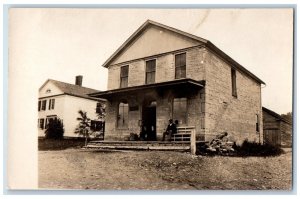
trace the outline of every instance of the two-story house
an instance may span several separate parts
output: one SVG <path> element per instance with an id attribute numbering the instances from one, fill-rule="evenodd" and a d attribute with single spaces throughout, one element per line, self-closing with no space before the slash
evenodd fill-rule
<path id="1" fill-rule="evenodd" d="M 98 119 L 97 111 L 99 113 L 101 104 L 105 103 L 104 99 L 95 98 L 88 96 L 89 93 L 98 92 L 100 91 L 90 88 L 82 87 L 82 76 L 76 76 L 75 84 L 71 84 L 55 80 L 49 79 L 41 86 L 39 90 L 38 109 L 38 137 L 45 137 L 45 130 L 47 127 L 48 123 L 51 119 L 58 118 L 62 120 L 64 125 L 64 137 L 78 137 L 79 135 L 74 133 L 76 128 L 79 123 L 77 119 L 79 116 L 78 111 L 81 110 L 87 112 L 87 116 L 92 119 L 91 124 L 91 128 L 96 131 L 100 131 L 102 127 L 103 122 Z"/>
<path id="2" fill-rule="evenodd" d="M 231 58 L 209 41 L 199 37 L 156 22 L 148 20 L 130 36 L 120 48 L 102 65 L 108 69 L 108 91 L 94 93 L 89 96 L 107 99 L 106 120 L 106 140 L 123 140 L 131 133 L 138 133 L 146 128 L 151 131 L 151 140 L 161 140 L 169 119 L 177 120 L 179 126 L 194 126 L 198 140 L 209 140 L 218 133 L 226 131 L 232 139 L 239 143 L 246 139 L 256 141 L 262 141 L 262 121 L 261 84 L 265 83 Z"/>

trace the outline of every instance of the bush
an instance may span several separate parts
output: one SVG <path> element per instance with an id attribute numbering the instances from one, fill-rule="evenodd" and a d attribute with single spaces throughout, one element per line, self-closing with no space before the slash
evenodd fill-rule
<path id="1" fill-rule="evenodd" d="M 234 148 L 238 156 L 276 156 L 282 154 L 284 151 L 278 146 L 276 146 L 268 144 L 264 144 L 253 142 L 252 142 L 245 140 L 242 144 L 241 146 L 235 145 Z"/>
<path id="2" fill-rule="evenodd" d="M 235 143 L 234 143 L 232 147 L 235 151 L 226 152 L 215 151 L 217 152 L 210 151 L 207 150 L 208 146 L 209 145 L 204 144 L 200 145 L 198 143 L 197 147 L 197 151 L 196 154 L 198 155 L 211 156 L 219 155 L 226 156 L 236 156 L 240 157 L 255 156 L 260 156 L 264 157 L 269 156 L 276 156 L 282 154 L 284 151 L 278 146 L 276 146 L 268 144 L 264 144 L 253 142 L 252 142 L 245 140 L 240 146 Z"/>
<path id="3" fill-rule="evenodd" d="M 48 139 L 62 139 L 63 137 L 64 132 L 64 128 L 63 124 L 61 120 L 57 118 L 51 120 L 49 120 L 49 123 L 47 128 L 45 132 L 45 138 Z"/>

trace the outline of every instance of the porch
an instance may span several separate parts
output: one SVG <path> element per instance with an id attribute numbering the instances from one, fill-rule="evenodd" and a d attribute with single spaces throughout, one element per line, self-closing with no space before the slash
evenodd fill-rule
<path id="1" fill-rule="evenodd" d="M 90 96 L 107 99 L 106 122 L 106 128 L 105 141 L 125 141 L 129 139 L 130 134 L 135 134 L 142 138 L 145 134 L 144 141 L 161 141 L 169 120 L 177 121 L 177 127 L 188 126 L 194 126 L 197 138 L 204 134 L 204 88 L 205 82 L 188 79 L 176 79 L 178 80 L 129 87 L 90 94 Z"/>
<path id="2" fill-rule="evenodd" d="M 88 143 L 88 145 L 84 148 L 91 149 L 100 149 L 121 150 L 151 150 L 168 151 L 172 151 L 191 152 L 193 155 L 194 153 L 191 149 L 191 142 L 189 141 L 174 141 L 170 142 L 156 141 L 92 141 Z M 202 141 L 198 141 L 197 140 L 196 145 L 202 145 L 206 143 L 207 142 Z"/>

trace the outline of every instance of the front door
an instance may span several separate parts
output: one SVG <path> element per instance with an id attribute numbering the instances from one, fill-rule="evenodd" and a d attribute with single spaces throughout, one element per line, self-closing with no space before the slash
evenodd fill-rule
<path id="1" fill-rule="evenodd" d="M 155 141 L 156 139 L 156 103 L 152 102 L 150 105 L 146 106 L 143 107 L 142 114 L 143 125 L 142 129 L 143 135 L 144 133 L 145 140 L 151 141 Z"/>

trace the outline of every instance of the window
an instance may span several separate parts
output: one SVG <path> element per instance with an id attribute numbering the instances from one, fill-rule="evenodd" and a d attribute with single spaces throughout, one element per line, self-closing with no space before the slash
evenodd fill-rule
<path id="1" fill-rule="evenodd" d="M 260 115 L 256 114 L 256 131 L 259 132 L 260 131 L 259 124 L 259 116 Z"/>
<path id="2" fill-rule="evenodd" d="M 47 129 L 49 125 L 49 123 L 58 118 L 55 116 L 47 116 L 45 124 L 45 128 Z"/>
<path id="3" fill-rule="evenodd" d="M 54 109 L 55 103 L 55 99 L 50 99 L 49 102 L 49 107 L 48 108 L 49 110 Z"/>
<path id="4" fill-rule="evenodd" d="M 39 119 L 39 128 L 44 129 L 44 119 Z"/>
<path id="5" fill-rule="evenodd" d="M 92 131 L 101 131 L 103 127 L 103 122 L 94 120 L 91 120 L 91 127 L 90 127 Z"/>
<path id="6" fill-rule="evenodd" d="M 179 124 L 186 124 L 187 105 L 187 98 L 174 98 L 173 103 L 173 118 L 174 120 L 178 120 Z"/>
<path id="7" fill-rule="evenodd" d="M 46 110 L 46 106 L 47 100 L 43 100 L 42 103 L 41 111 L 42 110 Z"/>
<path id="8" fill-rule="evenodd" d="M 232 89 L 232 96 L 237 97 L 237 93 L 236 80 L 236 70 L 232 69 L 231 70 L 231 75 Z"/>
<path id="9" fill-rule="evenodd" d="M 42 110 L 41 109 L 41 101 L 38 101 L 38 111 Z"/>
<path id="10" fill-rule="evenodd" d="M 96 109 L 96 113 L 100 113 L 98 114 L 102 113 L 101 110 L 102 106 L 100 102 L 97 102 Z"/>
<path id="11" fill-rule="evenodd" d="M 117 127 L 120 128 L 124 128 L 128 127 L 128 111 L 129 113 L 128 103 L 122 103 L 122 101 L 119 105 L 119 107 L 117 119 Z"/>
<path id="12" fill-rule="evenodd" d="M 181 53 L 183 54 L 179 54 L 175 55 L 175 79 L 184 78 L 186 77 L 186 53 Z"/>
<path id="13" fill-rule="evenodd" d="M 128 76 L 129 66 L 127 65 L 128 66 L 123 66 L 121 67 L 120 76 L 120 87 L 123 88 L 128 86 Z"/>
<path id="14" fill-rule="evenodd" d="M 156 83 L 155 82 L 155 78 L 156 64 L 156 60 L 148 60 L 150 61 L 146 61 L 146 84 Z"/>

